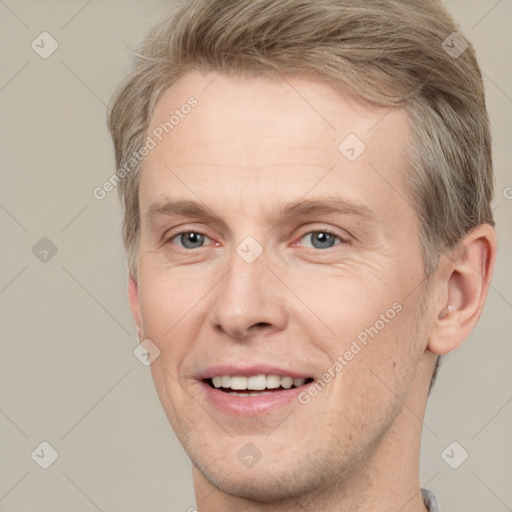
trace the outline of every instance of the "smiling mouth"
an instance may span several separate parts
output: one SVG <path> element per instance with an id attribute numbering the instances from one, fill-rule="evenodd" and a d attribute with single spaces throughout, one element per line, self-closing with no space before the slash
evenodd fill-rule
<path id="1" fill-rule="evenodd" d="M 306 386 L 314 380 L 313 378 L 293 378 L 289 376 L 281 376 L 273 374 L 267 375 L 262 374 L 248 377 L 238 375 L 232 376 L 225 375 L 208 378 L 204 380 L 210 387 L 219 391 L 235 396 L 240 396 L 244 397 L 257 396 L 298 388 L 302 386 Z"/>

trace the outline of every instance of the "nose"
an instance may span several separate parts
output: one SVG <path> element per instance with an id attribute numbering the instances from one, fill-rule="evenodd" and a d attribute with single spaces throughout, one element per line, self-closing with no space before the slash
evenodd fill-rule
<path id="1" fill-rule="evenodd" d="M 214 329 L 226 334 L 239 341 L 245 341 L 255 336 L 268 335 L 285 329 L 287 322 L 286 293 L 282 284 L 276 277 L 275 265 L 272 272 L 267 266 L 268 260 L 264 252 L 254 262 L 248 263 L 234 251 L 229 270 L 215 288 L 214 304 L 210 312 L 210 321 Z"/>

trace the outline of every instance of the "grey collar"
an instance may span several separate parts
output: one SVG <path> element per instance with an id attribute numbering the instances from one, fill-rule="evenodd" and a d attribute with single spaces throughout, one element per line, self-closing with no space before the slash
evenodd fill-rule
<path id="1" fill-rule="evenodd" d="M 424 503 L 427 508 L 428 508 L 429 512 L 440 512 L 440 511 L 435 494 L 430 490 L 428 489 L 422 488 L 422 494 Z"/>

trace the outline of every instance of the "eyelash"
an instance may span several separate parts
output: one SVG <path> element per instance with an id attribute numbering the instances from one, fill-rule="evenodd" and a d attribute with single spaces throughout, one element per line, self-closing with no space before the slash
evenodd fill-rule
<path id="1" fill-rule="evenodd" d="M 301 240 L 305 237 L 317 233 L 321 233 L 326 234 L 332 236 L 340 241 L 340 243 L 330 247 L 322 249 L 318 249 L 313 247 L 306 247 L 306 249 L 317 251 L 325 252 L 326 250 L 331 249 L 339 245 L 347 244 L 350 242 L 332 230 L 325 228 L 327 229 L 323 229 L 311 230 L 302 234 L 297 240 Z M 211 240 L 211 238 L 207 235 L 198 231 L 190 230 L 186 230 L 174 234 L 168 238 L 166 243 L 171 243 L 175 239 L 185 234 L 194 234 L 201 235 Z M 189 252 L 198 249 L 188 249 L 184 247 L 179 247 L 179 249 Z M 205 247 L 202 246 L 198 248 Z"/>

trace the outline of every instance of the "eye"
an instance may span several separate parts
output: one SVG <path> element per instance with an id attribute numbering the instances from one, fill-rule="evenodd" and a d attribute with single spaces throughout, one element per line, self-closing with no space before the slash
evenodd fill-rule
<path id="1" fill-rule="evenodd" d="M 306 240 L 310 243 L 300 244 L 305 247 L 309 247 L 317 249 L 327 249 L 333 247 L 337 239 L 340 243 L 347 243 L 341 237 L 333 233 L 328 230 L 320 230 L 316 231 L 312 231 L 305 234 L 300 240 Z"/>
<path id="2" fill-rule="evenodd" d="M 180 247 L 187 249 L 195 249 L 199 248 L 204 245 L 205 240 L 210 240 L 206 235 L 196 232 L 191 231 L 189 232 L 182 232 L 175 235 L 169 239 L 169 242 L 174 243 Z"/>

